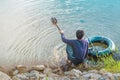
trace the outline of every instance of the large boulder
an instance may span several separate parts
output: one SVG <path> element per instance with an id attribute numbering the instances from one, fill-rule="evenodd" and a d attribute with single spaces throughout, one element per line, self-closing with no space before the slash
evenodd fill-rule
<path id="1" fill-rule="evenodd" d="M 8 75 L 2 72 L 0 72 L 0 80 L 12 80 Z"/>

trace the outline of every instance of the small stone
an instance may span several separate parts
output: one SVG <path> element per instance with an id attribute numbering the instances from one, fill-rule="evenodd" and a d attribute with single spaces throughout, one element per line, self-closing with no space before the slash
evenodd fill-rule
<path id="1" fill-rule="evenodd" d="M 120 80 L 120 73 L 115 73 L 117 74 L 113 74 L 115 79 L 116 80 Z"/>
<path id="2" fill-rule="evenodd" d="M 46 68 L 45 67 L 44 65 L 38 65 L 31 68 L 34 70 L 41 71 L 42 71 Z"/>
<path id="3" fill-rule="evenodd" d="M 19 72 L 20 73 L 28 72 L 27 71 L 27 67 L 23 65 L 17 65 L 16 68 Z"/>
<path id="4" fill-rule="evenodd" d="M 87 80 L 82 76 L 78 77 L 80 78 L 74 77 L 70 78 L 70 80 Z"/>
<path id="5" fill-rule="evenodd" d="M 29 78 L 23 74 L 19 74 L 15 76 L 13 76 L 12 80 L 29 80 Z"/>
<path id="6" fill-rule="evenodd" d="M 75 77 L 80 77 L 82 74 L 82 72 L 76 69 L 72 69 L 71 72 L 71 73 L 75 75 Z"/>
<path id="7" fill-rule="evenodd" d="M 20 71 L 16 70 L 13 72 L 13 75 L 17 75 L 19 72 Z"/>
<path id="8" fill-rule="evenodd" d="M 102 76 L 100 74 L 92 73 L 88 73 L 84 75 L 83 76 L 83 77 L 91 79 L 98 79 Z"/>
<path id="9" fill-rule="evenodd" d="M 114 77 L 112 73 L 108 72 L 103 75 L 106 76 L 111 80 L 114 80 Z"/>
<path id="10" fill-rule="evenodd" d="M 98 73 L 98 70 L 89 70 L 91 71 L 87 71 L 90 73 Z"/>
<path id="11" fill-rule="evenodd" d="M 84 70 L 83 75 L 87 74 L 86 70 L 85 72 Z"/>
<path id="12" fill-rule="evenodd" d="M 40 75 L 38 71 L 33 70 L 33 72 L 32 70 L 29 74 L 30 79 L 32 80 L 36 79 L 34 80 L 39 80 L 39 75 Z"/>
<path id="13" fill-rule="evenodd" d="M 44 74 L 40 73 L 39 77 L 42 78 L 46 77 L 46 74 Z"/>
<path id="14" fill-rule="evenodd" d="M 108 72 L 104 69 L 101 69 L 98 73 L 102 75 L 103 75 Z"/>
<path id="15" fill-rule="evenodd" d="M 12 80 L 8 75 L 2 72 L 0 72 L 0 80 Z"/>
<path id="16" fill-rule="evenodd" d="M 45 77 L 41 80 L 56 80 L 54 78 L 50 77 Z"/>
<path id="17" fill-rule="evenodd" d="M 0 66 L 0 71 L 3 72 L 4 72 L 4 68 Z"/>
<path id="18" fill-rule="evenodd" d="M 52 69 L 50 68 L 45 68 L 45 70 L 43 72 L 44 74 L 49 75 L 52 73 Z"/>

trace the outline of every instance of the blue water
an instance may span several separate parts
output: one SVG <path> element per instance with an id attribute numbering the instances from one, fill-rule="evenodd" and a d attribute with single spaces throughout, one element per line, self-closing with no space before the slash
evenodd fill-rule
<path id="1" fill-rule="evenodd" d="M 94 36 L 99 35 L 111 38 L 114 42 L 115 42 L 116 46 L 120 47 L 120 41 L 119 37 L 120 31 L 120 0 L 47 0 L 1 0 L 0 3 L 0 54 L 4 53 L 3 57 L 1 59 L 8 57 L 12 54 L 13 55 L 10 59 L 9 61 L 13 62 L 13 64 L 18 64 L 18 60 L 22 65 L 22 63 L 26 64 L 27 63 L 32 62 L 33 64 L 38 63 L 42 60 L 43 60 L 47 58 L 48 62 L 51 54 L 52 55 L 57 52 L 61 54 L 61 53 L 65 52 L 65 48 L 66 46 L 61 40 L 60 35 L 56 28 L 55 27 L 51 25 L 50 18 L 55 16 L 58 20 L 58 25 L 64 30 L 66 37 L 71 39 L 75 38 L 75 34 L 76 30 L 80 29 L 84 29 L 86 35 L 90 37 Z M 18 59 L 14 62 L 16 56 Z"/>

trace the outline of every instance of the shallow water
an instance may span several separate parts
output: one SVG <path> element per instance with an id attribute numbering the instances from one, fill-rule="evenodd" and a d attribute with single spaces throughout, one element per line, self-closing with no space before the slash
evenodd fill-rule
<path id="1" fill-rule="evenodd" d="M 57 51 L 58 55 L 64 52 L 65 50 L 65 46 L 66 46 L 61 40 L 60 35 L 56 28 L 50 24 L 50 18 L 54 16 L 58 19 L 59 26 L 64 30 L 67 38 L 71 38 L 71 39 L 75 38 L 75 31 L 78 29 L 84 29 L 87 36 L 91 36 L 100 35 L 108 37 L 112 39 L 118 47 L 120 44 L 120 38 L 119 40 L 120 28 L 120 0 L 47 0 L 49 1 L 43 0 L 1 0 L 0 3 L 0 56 L 1 54 L 0 58 L 0 64 L 3 65 L 12 64 L 10 65 L 19 64 L 27 64 L 29 65 L 34 64 L 38 64 L 42 62 L 48 61 L 50 60 L 52 55 Z"/>

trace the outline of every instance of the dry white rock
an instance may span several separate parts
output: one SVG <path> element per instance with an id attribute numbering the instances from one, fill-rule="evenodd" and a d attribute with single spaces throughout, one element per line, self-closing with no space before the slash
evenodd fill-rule
<path id="1" fill-rule="evenodd" d="M 12 80 L 8 75 L 2 72 L 0 72 L 0 80 Z"/>

